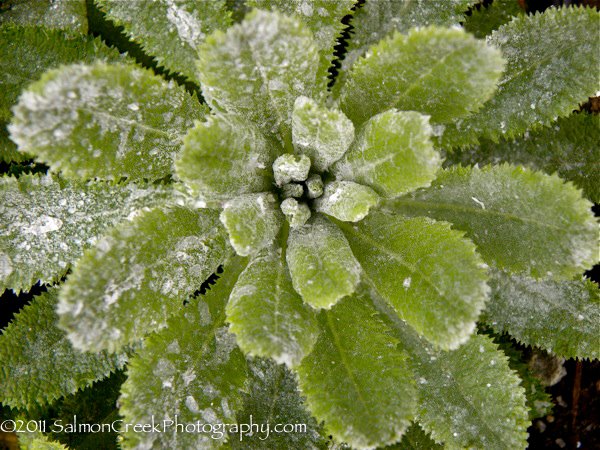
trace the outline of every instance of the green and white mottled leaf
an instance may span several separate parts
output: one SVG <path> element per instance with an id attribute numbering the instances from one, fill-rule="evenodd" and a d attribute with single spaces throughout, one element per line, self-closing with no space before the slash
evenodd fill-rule
<path id="1" fill-rule="evenodd" d="M 324 90 L 325 84 L 316 78 L 319 61 L 319 51 L 311 33 L 298 19 L 271 12 L 256 10 L 247 15 L 243 22 L 232 27 L 226 33 L 217 32 L 210 36 L 201 48 L 198 66 L 203 95 L 210 107 L 217 111 L 226 111 L 248 119 L 270 134 L 279 132 L 283 142 L 291 145 L 291 116 L 295 99 L 302 94 L 312 98 Z"/>
<path id="2" fill-rule="evenodd" d="M 292 136 L 294 148 L 296 152 L 310 157 L 313 168 L 320 172 L 327 170 L 330 165 L 342 157 L 354 139 L 354 127 L 351 121 L 339 110 L 322 107 L 315 101 L 306 97 L 298 97 L 295 102 L 292 117 Z"/>
<path id="3" fill-rule="evenodd" d="M 331 167 L 336 179 L 352 181 L 369 186 L 382 196 L 388 198 L 393 198 L 420 187 L 429 186 L 442 162 L 439 153 L 434 149 L 430 138 L 432 130 L 427 117 L 416 112 L 390 110 L 371 118 L 358 133 L 356 139 L 344 156 Z"/>
<path id="4" fill-rule="evenodd" d="M 520 16 L 492 33 L 488 39 L 489 44 L 497 46 L 508 61 L 496 94 L 478 113 L 455 124 L 447 127 L 441 139 L 441 145 L 445 148 L 477 144 L 479 138 L 487 138 L 497 142 L 500 137 L 511 138 L 523 135 L 526 131 L 550 125 L 559 117 L 566 117 L 600 89 L 598 77 L 581 75 L 595 73 L 600 65 L 600 38 L 590 35 L 590 30 L 595 29 L 600 19 L 600 14 L 592 8 L 569 7 L 565 8 L 549 8 L 544 13 Z"/>
<path id="5" fill-rule="evenodd" d="M 409 426 L 414 415 L 417 397 L 413 375 L 407 364 L 407 355 L 399 341 L 390 335 L 390 330 L 378 316 L 366 296 L 355 295 L 342 301 L 331 310 L 322 312 L 320 316 L 321 334 L 312 352 L 305 358 L 297 369 L 301 391 L 306 396 L 309 409 L 318 420 L 324 420 L 327 432 L 357 449 L 372 448 L 397 442 Z"/>
<path id="6" fill-rule="evenodd" d="M 352 14 L 352 10 L 355 0 L 283 0 L 249 0 L 247 5 L 264 9 L 275 9 L 289 16 L 295 15 L 306 24 L 313 34 L 321 56 L 321 64 L 319 72 L 319 77 L 327 77 L 327 71 L 334 57 L 334 47 L 345 26 L 341 21 L 345 16 Z"/>
<path id="7" fill-rule="evenodd" d="M 508 274 L 498 271 L 492 271 L 490 281 L 492 292 L 491 299 L 482 317 L 484 321 L 492 326 L 498 332 L 508 331 L 513 338 L 526 345 L 538 347 L 565 358 L 585 358 L 596 359 L 600 357 L 600 292 L 596 283 L 582 279 L 571 281 L 537 280 L 522 276 Z"/>
<path id="8" fill-rule="evenodd" d="M 128 1 L 116 0 L 94 0 L 106 13 L 109 19 L 122 26 L 133 41 L 138 42 L 147 53 L 156 58 L 157 62 L 172 72 L 179 72 L 195 82 L 199 82 L 196 64 L 200 46 L 213 31 L 226 29 L 231 23 L 231 16 L 226 7 L 226 0 L 195 1 L 191 0 L 161 0 L 157 1 L 143 0 Z"/>
<path id="9" fill-rule="evenodd" d="M 273 173 L 271 167 L 278 148 L 260 132 L 252 123 L 229 116 L 209 116 L 206 122 L 200 122 L 185 135 L 182 152 L 176 162 L 177 176 L 204 202 L 228 200 L 244 194 L 265 192 L 271 190 L 273 181 Z"/>
<path id="10" fill-rule="evenodd" d="M 5 24 L 0 27 L 0 84 L 2 88 L 0 92 L 0 120 L 7 121 L 12 117 L 11 107 L 16 104 L 19 96 L 27 85 L 39 79 L 44 72 L 59 65 L 79 62 L 84 63 L 90 63 L 96 60 L 101 60 L 115 62 L 125 60 L 116 49 L 110 48 L 99 39 L 91 36 L 73 35 L 63 30 L 48 29 L 30 26 L 25 27 L 9 24 Z"/>
<path id="11" fill-rule="evenodd" d="M 377 114 L 392 108 L 417 111 L 431 116 L 432 123 L 444 123 L 466 116 L 478 110 L 484 102 L 492 96 L 504 68 L 504 61 L 499 51 L 458 28 L 430 27 L 412 30 L 406 35 L 398 33 L 370 48 L 366 56 L 357 61 L 348 74 L 347 79 L 340 92 L 340 107 L 357 126 Z"/>
<path id="12" fill-rule="evenodd" d="M 479 4 L 471 10 L 472 14 L 466 17 L 464 23 L 464 29 L 478 38 L 483 39 L 501 26 L 511 21 L 514 17 L 525 13 L 518 0 L 494 0 L 491 4 L 487 5 Z"/>
<path id="13" fill-rule="evenodd" d="M 417 421 L 421 426 L 435 441 L 443 442 L 447 449 L 480 448 L 496 450 L 525 448 L 527 444 L 528 415 L 524 390 L 520 385 L 521 380 L 508 366 L 507 358 L 487 336 L 474 335 L 458 349 L 451 351 L 439 351 L 423 340 L 380 299 L 375 298 L 376 307 L 386 319 L 386 325 L 390 327 L 410 356 L 411 364 L 417 383 L 419 399 Z"/>
<path id="14" fill-rule="evenodd" d="M 172 421 L 163 433 L 151 432 L 137 433 L 132 429 L 121 433 L 124 439 L 123 448 L 168 449 L 210 449 L 220 447 L 227 435 L 219 436 L 201 429 L 190 432 L 176 431 L 175 422 L 182 424 L 208 424 L 235 423 L 235 414 L 242 404 L 242 392 L 247 376 L 247 365 L 244 356 L 236 345 L 234 336 L 228 332 L 225 322 L 225 306 L 231 290 L 244 266 L 243 262 L 237 258 L 226 265 L 216 284 L 204 295 L 194 299 L 174 317 L 169 320 L 166 328 L 148 337 L 143 348 L 132 358 L 128 367 L 128 379 L 122 386 L 120 403 L 125 422 L 134 423 L 151 423 L 154 418 L 163 424 L 163 420 Z"/>
<path id="15" fill-rule="evenodd" d="M 98 241 L 77 263 L 61 291 L 59 305 L 60 325 L 67 333 L 75 347 L 86 350 L 102 350 L 116 351 L 124 345 L 138 340 L 151 332 L 166 326 L 167 319 L 179 310 L 183 301 L 203 283 L 231 253 L 225 232 L 222 228 L 215 210 L 193 210 L 183 207 L 167 207 L 142 213 L 129 222 L 123 222 Z"/>
<path id="16" fill-rule="evenodd" d="M 21 175 L 19 179 L 8 177 L 0 178 L 0 291 L 11 289 L 17 292 L 26 291 L 39 280 L 42 283 L 52 283 L 66 273 L 70 265 L 110 227 L 125 219 L 134 215 L 141 209 L 154 207 L 163 203 L 170 197 L 169 191 L 163 187 L 146 185 L 113 185 L 106 183 L 88 183 L 62 180 L 48 176 Z"/>
<path id="17" fill-rule="evenodd" d="M 279 365 L 268 359 L 254 358 L 248 362 L 250 374 L 246 384 L 247 385 L 243 408 L 236 415 L 236 423 L 241 424 L 255 423 L 262 427 L 262 432 L 251 431 L 240 427 L 238 431 L 229 434 L 229 445 L 234 450 L 270 450 L 293 449 L 312 450 L 328 448 L 326 440 L 323 436 L 322 425 L 317 423 L 307 410 L 293 374 L 285 366 Z M 275 432 L 273 424 L 295 424 L 304 425 L 306 429 L 288 433 Z M 266 423 L 271 424 L 267 435 Z"/>
<path id="18" fill-rule="evenodd" d="M 87 34 L 88 30 L 88 25 L 86 5 L 86 0 L 9 0 L 3 7 L 10 6 L 10 9 L 3 11 L 0 15 L 0 24 L 11 23 L 60 29 L 83 34 Z"/>
<path id="19" fill-rule="evenodd" d="M 443 2 L 428 0 L 405 1 L 375 0 L 369 0 L 356 11 L 351 22 L 353 28 L 347 52 L 342 63 L 343 72 L 347 72 L 359 57 L 364 55 L 371 46 L 376 44 L 396 31 L 404 33 L 415 27 L 423 27 L 434 25 L 450 27 L 457 26 L 464 18 L 464 13 L 477 0 L 447 0 Z"/>
<path id="20" fill-rule="evenodd" d="M 476 322 L 488 296 L 486 268 L 471 241 L 463 238 L 463 233 L 451 230 L 449 224 L 425 218 L 406 219 L 396 215 L 373 213 L 356 225 L 344 224 L 340 225 L 364 271 L 364 278 L 394 309 L 397 315 L 428 340 L 443 349 L 454 349 L 467 340 L 474 330 Z"/>
<path id="21" fill-rule="evenodd" d="M 600 203 L 600 149 L 600 119 L 597 115 L 581 113 L 560 119 L 548 128 L 543 128 L 534 132 L 526 133 L 523 137 L 510 141 L 501 138 L 498 143 L 482 138 L 479 146 L 454 151 L 448 155 L 447 163 L 480 164 L 497 164 L 501 162 L 524 165 L 532 169 L 545 171 L 547 173 L 557 173 L 560 177 L 570 181 L 583 190 L 586 197 L 596 203 Z"/>
<path id="22" fill-rule="evenodd" d="M 487 263 L 499 268 L 530 275 L 535 278 L 548 277 L 567 279 L 591 267 L 596 260 L 595 249 L 598 238 L 598 229 L 591 210 L 591 203 L 581 197 L 581 192 L 555 175 L 548 175 L 520 167 L 503 165 L 470 168 L 456 167 L 441 171 L 431 187 L 389 202 L 387 209 L 409 216 L 427 216 L 452 223 L 455 228 L 465 231 L 468 237 L 477 245 L 477 249 Z"/>
<path id="23" fill-rule="evenodd" d="M 255 254 L 272 243 L 275 239 L 284 220 L 284 217 L 276 202 L 275 196 L 271 193 L 260 193 L 258 194 L 248 194 L 236 197 L 224 203 L 220 219 L 228 232 L 230 242 L 238 255 L 245 256 Z"/>
<path id="24" fill-rule="evenodd" d="M 339 220 L 344 221 L 356 222 L 362 220 L 368 213 L 370 208 L 376 206 L 379 201 L 379 197 L 376 192 L 366 186 L 349 181 L 333 181 L 326 185 L 323 195 L 314 201 L 315 210 L 329 215 Z"/>
<path id="25" fill-rule="evenodd" d="M 235 334 L 239 347 L 248 355 L 269 357 L 290 367 L 297 365 L 303 357 L 311 351 L 318 334 L 318 329 L 314 310 L 304 303 L 293 287 L 282 249 L 272 246 L 265 249 L 252 260 L 239 278 L 231 294 L 227 309 L 227 319 L 230 324 L 230 331 Z"/>
<path id="26" fill-rule="evenodd" d="M 353 293 L 360 279 L 361 267 L 354 256 L 346 239 L 338 227 L 321 214 L 316 214 L 305 226 L 291 229 L 288 239 L 286 257 L 294 288 L 302 297 L 304 301 L 314 308 L 322 308 L 329 309 L 342 298 Z"/>
<path id="27" fill-rule="evenodd" d="M 127 360 L 126 353 L 110 355 L 105 352 L 97 353 L 85 353 L 74 349 L 63 331 L 55 326 L 58 319 L 55 310 L 57 299 L 57 290 L 52 288 L 48 292 L 34 298 L 32 303 L 22 309 L 0 335 L 0 356 L 2 363 L 0 370 L 0 399 L 3 405 L 22 409 L 26 409 L 50 403 L 61 397 L 75 392 L 107 376 L 112 372 L 123 367 Z"/>
<path id="28" fill-rule="evenodd" d="M 118 180 L 123 177 L 133 180 L 164 178 L 173 172 L 173 159 L 181 144 L 181 139 L 194 120 L 204 117 L 206 109 L 183 89 L 172 82 L 168 83 L 148 70 L 128 65 L 97 63 L 89 66 L 73 65 L 48 72 L 22 94 L 17 105 L 13 110 L 15 117 L 9 128 L 12 138 L 19 146 L 20 150 L 34 154 L 39 160 L 70 177 L 111 179 Z"/>
<path id="29" fill-rule="evenodd" d="M 289 224 L 292 229 L 296 229 L 304 226 L 311 217 L 311 210 L 305 202 L 299 202 L 294 198 L 287 198 L 281 202 L 280 208 Z"/>

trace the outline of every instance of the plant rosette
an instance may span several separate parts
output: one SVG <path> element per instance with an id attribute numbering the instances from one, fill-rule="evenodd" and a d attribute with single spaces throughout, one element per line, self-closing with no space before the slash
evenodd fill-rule
<path id="1" fill-rule="evenodd" d="M 326 75 L 337 33 L 353 2 L 268 3 L 276 11 L 254 10 L 234 25 L 223 1 L 201 11 L 193 2 L 159 2 L 149 6 L 101 0 L 105 12 L 164 66 L 200 84 L 204 104 L 180 87 L 98 46 L 91 62 L 74 59 L 48 71 L 24 90 L 13 110 L 9 133 L 19 150 L 48 165 L 52 174 L 1 179 L 0 287 L 27 291 L 35 282 L 51 283 L 70 271 L 65 281 L 24 309 L 1 337 L 3 404 L 24 408 L 43 404 L 88 385 L 127 364 L 127 380 L 122 386 L 119 410 L 127 423 L 150 423 L 155 416 L 184 423 L 241 423 L 250 415 L 305 420 L 311 432 L 293 437 L 285 445 L 305 448 L 323 446 L 323 432 L 355 448 L 376 448 L 402 441 L 455 448 L 525 448 L 529 421 L 526 393 L 507 358 L 489 336 L 475 333 L 478 320 L 521 341 L 567 357 L 598 358 L 598 287 L 575 277 L 593 265 L 597 228 L 589 203 L 571 182 L 514 164 L 442 167 L 442 151 L 521 136 L 565 115 L 599 87 L 579 80 L 565 93 L 556 71 L 579 71 L 598 60 L 598 41 L 575 57 L 559 45 L 536 55 L 522 38 L 543 28 L 551 34 L 572 26 L 575 35 L 599 18 L 592 9 L 572 8 L 516 18 L 481 41 L 453 24 L 456 13 L 425 27 L 375 31 L 376 39 L 362 31 L 388 3 L 371 1 L 356 13 L 356 36 L 332 93 L 328 91 Z M 125 448 L 205 448 L 222 445 L 229 437 L 197 433 L 121 431 Z M 524 115 L 516 106 L 535 77 L 523 65 L 549 73 L 541 90 L 560 93 L 550 102 L 540 97 Z M 214 285 L 182 306 L 221 265 L 224 269 Z M 156 36 L 146 28 L 148 13 L 165 26 Z M 32 29 L 4 24 L 2 33 L 26 36 Z M 40 361 L 27 374 L 28 358 Z M 564 65 L 547 56 L 560 54 Z M 61 347 L 59 359 L 49 354 Z M 33 323 L 44 316 L 44 327 Z"/>

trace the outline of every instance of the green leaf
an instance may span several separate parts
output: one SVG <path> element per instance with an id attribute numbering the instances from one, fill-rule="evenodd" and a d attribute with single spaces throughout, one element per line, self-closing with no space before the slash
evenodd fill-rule
<path id="1" fill-rule="evenodd" d="M 2 88 L 0 92 L 0 120 L 7 121 L 11 118 L 11 107 L 16 104 L 19 96 L 25 87 L 32 82 L 38 80 L 43 73 L 62 64 L 68 64 L 77 62 L 90 63 L 96 60 L 113 61 L 120 61 L 125 60 L 116 49 L 109 48 L 99 38 L 95 39 L 91 36 L 73 35 L 63 30 L 58 30 L 27 26 L 27 27 L 6 24 L 0 27 L 0 84 Z"/>
<path id="2" fill-rule="evenodd" d="M 354 127 L 351 121 L 339 110 L 322 107 L 315 101 L 306 97 L 298 97 L 295 102 L 292 117 L 292 135 L 295 152 L 309 156 L 311 160 L 313 168 L 319 172 L 327 170 L 330 165 L 342 157 L 354 139 Z"/>
<path id="3" fill-rule="evenodd" d="M 242 392 L 247 376 L 247 365 L 245 359 L 225 325 L 225 307 L 230 292 L 244 265 L 238 258 L 225 266 L 224 271 L 217 282 L 206 294 L 195 299 L 175 316 L 169 320 L 166 328 L 148 337 L 143 348 L 131 359 L 128 369 L 128 380 L 123 384 L 120 403 L 125 422 L 142 424 L 158 422 L 161 427 L 167 422 L 161 433 L 152 432 L 136 433 L 132 428 L 122 433 L 124 448 L 189 449 L 199 448 L 206 449 L 220 447 L 224 440 L 217 434 L 203 431 L 202 424 L 209 424 L 215 427 L 221 423 L 235 423 L 235 412 L 242 406 Z M 181 432 L 181 424 L 200 424 L 191 432 Z"/>
<path id="4" fill-rule="evenodd" d="M 316 214 L 312 220 L 305 226 L 291 229 L 289 236 L 286 257 L 294 288 L 302 297 L 304 301 L 314 308 L 322 308 L 329 309 L 342 298 L 353 293 L 360 279 L 361 267 L 351 251 L 348 242 L 342 233 L 337 227 L 321 214 Z"/>
<path id="5" fill-rule="evenodd" d="M 139 0 L 133 1 L 111 0 L 95 0 L 106 13 L 108 18 L 123 27 L 132 40 L 139 43 L 147 53 L 155 57 L 158 63 L 172 72 L 179 72 L 195 82 L 199 81 L 196 63 L 200 46 L 213 31 L 226 29 L 231 23 L 230 13 L 226 10 L 226 0 L 213 0 L 200 2 L 191 0 L 161 0 L 157 1 Z"/>
<path id="6" fill-rule="evenodd" d="M 569 183 L 565 183 L 555 175 L 547 175 L 520 167 L 503 165 L 469 168 L 455 167 L 442 171 L 431 187 L 389 202 L 388 209 L 409 216 L 427 216 L 450 222 L 458 229 L 465 231 L 478 247 L 478 251 L 488 264 L 535 277 L 569 278 L 592 266 L 595 262 L 594 245 L 598 238 L 597 225 L 590 210 L 591 204 L 582 198 L 580 192 Z"/>
<path id="7" fill-rule="evenodd" d="M 432 122 L 443 123 L 466 116 L 477 110 L 495 91 L 497 82 L 502 73 L 504 62 L 499 51 L 458 28 L 449 29 L 433 27 L 412 30 L 406 35 L 398 33 L 370 48 L 365 58 L 359 59 L 352 68 L 340 93 L 340 107 L 355 124 L 360 124 L 375 115 L 391 108 L 417 111 L 430 115 Z"/>
<path id="8" fill-rule="evenodd" d="M 454 351 L 439 351 L 424 341 L 381 300 L 375 299 L 376 306 L 385 318 L 386 325 L 390 327 L 410 356 L 411 366 L 415 373 L 419 398 L 417 420 L 421 426 L 436 441 L 444 443 L 447 449 L 480 448 L 501 450 L 526 447 L 528 420 L 525 395 L 518 376 L 509 368 L 506 357 L 488 337 L 475 335 Z"/>
<path id="9" fill-rule="evenodd" d="M 483 39 L 501 26 L 511 21 L 514 17 L 526 13 L 520 5 L 518 0 L 494 0 L 491 4 L 487 5 L 481 4 L 474 7 L 471 11 L 471 15 L 467 16 L 464 25 L 465 30 L 473 34 L 475 37 Z"/>
<path id="10" fill-rule="evenodd" d="M 220 224 L 217 211 L 208 210 L 193 210 L 182 207 L 167 207 L 142 213 L 129 222 L 124 222 L 114 228 L 82 256 L 61 291 L 59 307 L 60 325 L 67 333 L 75 347 L 86 350 L 107 349 L 114 352 L 124 345 L 138 340 L 151 332 L 166 326 L 167 318 L 176 313 L 185 299 L 201 286 L 202 282 L 211 275 L 230 253 L 226 235 Z"/>
<path id="11" fill-rule="evenodd" d="M 198 101 L 172 82 L 168 83 L 148 70 L 132 66 L 97 63 L 91 66 L 73 65 L 48 72 L 24 92 L 14 110 L 15 117 L 9 128 L 12 138 L 22 150 L 34 154 L 39 160 L 48 164 L 56 171 L 61 170 L 65 175 L 80 178 L 98 178 L 119 180 L 123 176 L 132 180 L 159 179 L 172 174 L 174 155 L 180 147 L 183 134 L 206 111 Z"/>
<path id="12" fill-rule="evenodd" d="M 589 36 L 589 31 L 596 28 L 600 17 L 599 13 L 592 8 L 569 7 L 556 9 L 550 8 L 541 14 L 523 15 L 496 30 L 488 39 L 489 44 L 497 46 L 508 61 L 496 94 L 477 114 L 458 122 L 454 125 L 447 127 L 440 144 L 446 148 L 476 144 L 479 138 L 487 138 L 497 142 L 500 137 L 513 138 L 522 135 L 528 130 L 548 126 L 559 117 L 566 117 L 600 89 L 598 77 L 580 75 L 594 73 L 600 65 L 600 38 Z"/>
<path id="13" fill-rule="evenodd" d="M 320 317 L 321 333 L 313 351 L 305 358 L 297 369 L 301 391 L 306 396 L 309 409 L 318 420 L 325 420 L 326 429 L 337 438 L 356 448 L 372 448 L 397 442 L 411 423 L 416 404 L 416 391 L 412 373 L 407 364 L 407 356 L 399 342 L 390 335 L 390 331 L 373 309 L 368 298 L 361 295 L 355 295 L 342 301 L 331 310 L 322 312 Z"/>
<path id="14" fill-rule="evenodd" d="M 291 144 L 291 116 L 295 99 L 302 94 L 312 98 L 325 89 L 324 83 L 316 79 L 319 57 L 318 49 L 310 31 L 299 20 L 274 13 L 256 10 L 247 15 L 243 22 L 230 28 L 226 33 L 217 32 L 207 38 L 206 43 L 201 47 L 198 67 L 203 95 L 210 107 L 217 111 L 226 111 L 248 119 L 270 134 L 280 132 L 280 136 L 287 145 Z"/>
<path id="15" fill-rule="evenodd" d="M 444 446 L 433 441 L 429 435 L 423 431 L 423 430 L 417 423 L 413 423 L 403 436 L 401 442 L 384 448 L 383 450 L 442 450 Z"/>
<path id="16" fill-rule="evenodd" d="M 21 162 L 25 161 L 31 157 L 24 153 L 19 152 L 15 143 L 9 138 L 7 129 L 6 128 L 7 124 L 0 121 L 0 162 L 4 162 L 8 163 L 13 162 Z"/>
<path id="17" fill-rule="evenodd" d="M 328 449 L 325 439 L 321 436 L 322 428 L 306 409 L 294 376 L 285 366 L 279 365 L 267 359 L 255 358 L 248 362 L 250 375 L 246 383 L 247 387 L 243 407 L 236 415 L 236 423 L 240 425 L 238 432 L 229 432 L 229 444 L 233 450 L 323 449 Z M 286 433 L 280 432 L 275 432 L 273 424 L 292 424 L 298 428 Z M 242 424 L 257 424 L 261 427 L 258 431 L 244 429 Z M 266 429 L 266 423 L 270 424 L 269 432 Z"/>
<path id="18" fill-rule="evenodd" d="M 359 57 L 364 55 L 371 46 L 376 44 L 396 31 L 404 33 L 415 27 L 423 27 L 434 25 L 451 27 L 456 26 L 464 19 L 464 14 L 470 5 L 474 4 L 477 0 L 447 0 L 443 2 L 426 0 L 418 1 L 407 1 L 369 0 L 357 10 L 351 22 L 353 29 L 347 52 L 342 64 L 343 72 L 347 72 Z"/>
<path id="19" fill-rule="evenodd" d="M 356 139 L 344 157 L 333 165 L 332 171 L 338 180 L 347 180 L 370 186 L 382 197 L 392 198 L 420 187 L 429 186 L 442 163 L 438 152 L 434 150 L 430 137 L 432 131 L 427 117 L 416 112 L 390 110 L 371 118 L 360 130 Z"/>
<path id="20" fill-rule="evenodd" d="M 41 26 L 51 28 L 63 29 L 83 34 L 87 34 L 88 30 L 88 26 L 86 4 L 86 0 L 10 0 L 3 5 L 4 8 L 9 5 L 10 9 L 2 12 L 0 15 L 0 24 L 9 23 L 13 23 L 22 25 Z"/>
<path id="21" fill-rule="evenodd" d="M 228 200 L 244 194 L 268 191 L 272 188 L 273 177 L 271 168 L 277 149 L 253 124 L 230 116 L 209 116 L 206 122 L 198 123 L 185 135 L 183 149 L 180 156 L 176 161 L 177 174 L 200 200 L 207 202 Z"/>
<path id="22" fill-rule="evenodd" d="M 366 219 L 355 225 L 345 224 L 340 225 L 364 271 L 364 278 L 394 309 L 400 318 L 405 321 L 421 335 L 442 349 L 454 349 L 467 340 L 474 330 L 479 313 L 483 309 L 489 290 L 486 284 L 486 270 L 473 244 L 464 238 L 462 233 L 450 229 L 450 224 L 438 222 L 425 218 L 408 219 L 393 215 L 372 212 Z"/>
<path id="23" fill-rule="evenodd" d="M 33 302 L 22 309 L 0 335 L 0 356 L 2 363 L 0 370 L 0 397 L 2 404 L 17 408 L 26 409 L 49 403 L 65 395 L 73 393 L 107 376 L 116 369 L 122 368 L 127 361 L 127 355 L 123 353 L 110 355 L 105 352 L 97 353 L 85 353 L 74 349 L 63 331 L 57 328 L 56 323 L 58 319 L 55 310 L 57 299 L 57 290 L 52 288 L 48 292 L 34 298 Z"/>
<path id="24" fill-rule="evenodd" d="M 511 275 L 498 271 L 492 271 L 490 281 L 492 297 L 483 315 L 483 320 L 499 332 L 508 331 L 510 335 L 523 344 L 539 347 L 558 356 L 569 358 L 585 358 L 596 359 L 600 357 L 600 292 L 597 284 L 585 279 L 571 281 L 536 280 L 523 276 Z"/>
<path id="25" fill-rule="evenodd" d="M 311 307 L 305 304 L 293 288 L 285 260 L 285 255 L 281 249 L 273 246 L 265 249 L 251 261 L 239 278 L 231 294 L 227 309 L 227 319 L 230 324 L 230 331 L 236 335 L 237 343 L 244 352 L 253 356 L 269 356 L 279 363 L 284 363 L 290 367 L 298 364 L 303 357 L 310 352 L 316 340 L 318 331 L 315 314 Z"/>
<path id="26" fill-rule="evenodd" d="M 67 450 L 69 448 L 58 442 L 53 441 L 40 432 L 30 433 L 29 431 L 24 433 L 19 433 L 18 437 L 19 443 L 22 449 L 31 450 Z"/>
<path id="27" fill-rule="evenodd" d="M 334 47 L 345 26 L 341 21 L 345 16 L 351 14 L 355 0 L 313 0 L 309 1 L 301 0 L 249 0 L 247 5 L 265 9 L 275 9 L 289 16 L 296 15 L 312 32 L 321 56 L 321 64 L 319 72 L 319 77 L 327 77 L 327 71 L 334 57 Z"/>
<path id="28" fill-rule="evenodd" d="M 255 254 L 273 242 L 284 220 L 283 214 L 277 205 L 275 197 L 272 193 L 242 195 L 224 203 L 220 216 L 220 220 L 228 231 L 230 243 L 239 255 L 244 256 Z"/>
<path id="29" fill-rule="evenodd" d="M 109 228 L 125 218 L 133 216 L 138 210 L 162 204 L 170 196 L 169 191 L 159 186 L 137 185 L 112 185 L 105 183 L 85 183 L 77 181 L 65 181 L 45 175 L 23 175 L 18 179 L 7 177 L 0 178 L 0 292 L 7 288 L 17 291 L 27 290 L 38 281 L 42 283 L 52 283 L 66 273 L 71 263 L 75 261 Z"/>
<path id="30" fill-rule="evenodd" d="M 379 196 L 371 188 L 349 181 L 335 181 L 328 183 L 325 187 L 324 194 L 314 202 L 315 210 L 332 216 L 339 220 L 355 222 L 362 220 L 368 213 L 370 208 L 377 205 L 379 201 Z"/>
<path id="31" fill-rule="evenodd" d="M 526 133 L 523 137 L 510 141 L 501 138 L 498 143 L 482 138 L 479 146 L 456 151 L 448 155 L 447 163 L 480 164 L 495 164 L 502 162 L 524 165 L 536 170 L 541 170 L 549 174 L 557 172 L 559 176 L 572 182 L 584 191 L 585 196 L 594 202 L 600 203 L 600 163 L 600 149 L 597 144 L 600 140 L 600 120 L 597 115 L 581 113 L 560 119 L 549 128 L 543 128 L 534 132 Z"/>

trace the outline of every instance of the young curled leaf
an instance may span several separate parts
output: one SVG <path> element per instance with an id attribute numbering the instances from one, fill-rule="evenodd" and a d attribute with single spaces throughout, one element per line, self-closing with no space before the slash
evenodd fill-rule
<path id="1" fill-rule="evenodd" d="M 346 239 L 339 228 L 321 214 L 317 214 L 304 226 L 292 228 L 289 235 L 286 256 L 294 288 L 302 297 L 305 302 L 315 308 L 322 308 L 329 309 L 342 298 L 353 293 L 360 279 L 361 267 L 354 256 Z"/>
<path id="2" fill-rule="evenodd" d="M 403 111 L 389 110 L 371 118 L 359 131 L 355 140 L 343 157 L 333 165 L 331 169 L 337 180 L 353 181 L 371 187 L 380 195 L 386 198 L 393 198 L 420 187 L 429 186 L 441 164 L 440 155 L 433 147 L 430 137 L 432 132 L 428 117 L 412 111 Z"/>
<path id="3" fill-rule="evenodd" d="M 379 200 L 379 196 L 371 188 L 349 181 L 333 181 L 326 185 L 323 195 L 314 201 L 315 210 L 331 216 L 339 220 L 344 221 L 356 222 L 362 220 L 368 213 L 370 208 L 376 206 Z"/>

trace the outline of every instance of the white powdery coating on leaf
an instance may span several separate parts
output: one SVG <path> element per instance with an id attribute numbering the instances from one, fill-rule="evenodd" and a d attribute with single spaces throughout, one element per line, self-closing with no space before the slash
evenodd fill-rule
<path id="1" fill-rule="evenodd" d="M 0 252 L 0 280 L 4 280 L 13 272 L 13 268 L 11 259 L 7 254 Z"/>
<path id="2" fill-rule="evenodd" d="M 166 18 L 176 27 L 177 32 L 181 39 L 191 46 L 192 48 L 197 49 L 198 45 L 205 39 L 205 33 L 202 32 L 202 23 L 196 17 L 185 10 L 184 7 L 180 7 L 175 4 L 174 0 L 166 0 L 167 6 Z"/>

